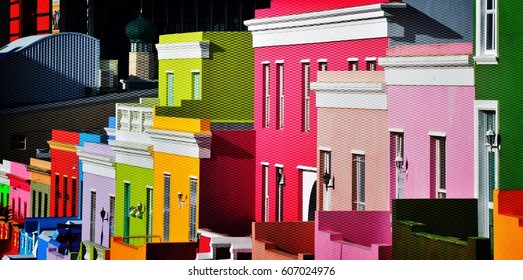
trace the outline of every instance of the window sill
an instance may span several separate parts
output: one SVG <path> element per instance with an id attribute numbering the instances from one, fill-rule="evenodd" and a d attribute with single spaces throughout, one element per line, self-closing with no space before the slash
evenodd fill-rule
<path id="1" fill-rule="evenodd" d="M 498 56 L 494 55 L 479 55 L 474 57 L 474 61 L 478 64 L 493 65 L 498 64 Z"/>

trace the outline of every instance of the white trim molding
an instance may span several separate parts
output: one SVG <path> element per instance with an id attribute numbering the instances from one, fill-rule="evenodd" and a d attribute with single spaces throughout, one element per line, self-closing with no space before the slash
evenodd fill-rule
<path id="1" fill-rule="evenodd" d="M 398 133 L 404 133 L 404 129 L 402 128 L 389 128 L 388 130 L 389 132 Z"/>
<path id="2" fill-rule="evenodd" d="M 260 164 L 264 166 L 269 166 L 270 165 L 269 162 L 261 162 Z"/>
<path id="3" fill-rule="evenodd" d="M 470 60 L 470 56 L 466 55 L 450 55 L 448 56 L 430 56 L 408 57 L 383 57 L 379 59 L 379 64 L 385 68 L 385 81 L 387 85 L 437 85 L 460 86 L 474 86 L 474 72 Z"/>
<path id="4" fill-rule="evenodd" d="M 153 160 L 151 154 L 152 145 L 125 141 L 109 140 L 111 141 L 107 141 L 114 151 L 115 155 L 115 162 L 149 169 L 153 169 Z"/>
<path id="5" fill-rule="evenodd" d="M 428 134 L 429 136 L 438 137 L 446 137 L 446 132 L 436 131 L 429 131 Z"/>
<path id="6" fill-rule="evenodd" d="M 328 60 L 324 58 L 320 59 L 318 59 L 317 62 L 320 63 L 324 63 L 328 62 Z"/>
<path id="7" fill-rule="evenodd" d="M 284 60 L 276 60 L 275 63 L 278 64 L 283 64 L 284 62 Z"/>
<path id="8" fill-rule="evenodd" d="M 275 165 L 274 163 L 274 167 L 281 168 L 285 167 L 283 165 L 283 164 L 276 163 Z"/>
<path id="9" fill-rule="evenodd" d="M 377 4 L 314 12 L 265 18 L 254 19 L 243 21 L 253 36 L 253 47 L 261 47 L 302 44 L 376 38 L 383 38 L 388 36 L 388 29 L 387 14 L 384 10 L 385 7 L 404 8 L 408 5 L 404 3 L 390 3 L 386 4 Z"/>
<path id="10" fill-rule="evenodd" d="M 159 44 L 155 44 L 158 51 L 158 60 L 167 59 L 175 59 L 198 58 L 209 58 L 210 54 L 210 41 L 201 41 L 197 42 L 185 42 L 175 43 Z"/>
<path id="11" fill-rule="evenodd" d="M 114 163 L 114 157 L 108 157 L 85 152 L 82 147 L 78 147 L 79 149 L 77 152 L 78 157 L 82 162 L 82 168 L 84 173 L 88 173 L 97 175 L 109 178 L 114 179 L 116 174 Z"/>
<path id="12" fill-rule="evenodd" d="M 387 96 L 384 91 L 385 87 L 383 83 L 328 83 L 316 82 L 311 84 L 311 89 L 316 90 L 316 107 L 321 108 L 343 108 L 374 109 L 387 109 L 388 105 Z"/>
<path id="13" fill-rule="evenodd" d="M 357 62 L 358 60 L 358 58 L 356 57 L 351 57 L 347 58 L 347 61 L 350 62 Z"/>
<path id="14" fill-rule="evenodd" d="M 315 167 L 311 167 L 299 165 L 298 164 L 297 169 L 304 171 L 317 172 L 317 168 Z"/>
<path id="15" fill-rule="evenodd" d="M 475 0 L 476 4 L 475 17 L 476 21 L 475 30 L 475 52 L 476 56 L 473 58 L 476 64 L 484 65 L 483 64 L 489 65 L 498 64 L 499 35 L 499 26 L 498 21 L 499 15 L 498 2 L 497 0 L 493 0 L 493 4 L 495 9 L 494 19 L 494 28 L 495 32 L 493 35 L 495 39 L 494 46 L 495 49 L 489 51 L 485 50 L 485 43 L 483 38 L 485 31 L 485 25 L 482 21 L 484 20 L 484 4 L 485 0 Z"/>
<path id="16" fill-rule="evenodd" d="M 365 155 L 365 151 L 363 150 L 356 149 L 352 149 L 351 152 L 351 154 L 360 155 Z"/>
<path id="17" fill-rule="evenodd" d="M 149 128 L 146 132 L 152 139 L 154 146 L 154 151 L 197 158 L 210 158 L 211 154 L 211 141 L 212 133 L 191 133 L 185 132 L 154 129 Z"/>

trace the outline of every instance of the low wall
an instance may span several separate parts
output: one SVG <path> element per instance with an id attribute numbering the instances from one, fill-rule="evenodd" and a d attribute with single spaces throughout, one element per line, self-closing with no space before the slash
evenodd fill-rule
<path id="1" fill-rule="evenodd" d="M 314 251 L 314 222 L 253 222 L 252 226 L 253 228 L 252 259 L 279 260 L 313 259 Z"/>

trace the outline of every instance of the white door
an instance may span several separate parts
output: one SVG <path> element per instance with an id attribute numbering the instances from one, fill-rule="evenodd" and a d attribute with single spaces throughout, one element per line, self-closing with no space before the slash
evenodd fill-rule
<path id="1" fill-rule="evenodd" d="M 316 205 L 316 188 L 313 188 L 316 184 L 317 175 L 315 171 L 302 170 L 302 221 L 310 221 L 314 219 L 309 216 L 309 210 L 311 206 L 315 211 Z"/>

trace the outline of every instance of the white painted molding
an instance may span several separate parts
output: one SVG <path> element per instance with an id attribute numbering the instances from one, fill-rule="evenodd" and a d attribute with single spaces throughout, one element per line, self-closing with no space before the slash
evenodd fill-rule
<path id="1" fill-rule="evenodd" d="M 402 128 L 389 128 L 388 130 L 389 132 L 400 133 L 404 133 L 404 129 Z"/>
<path id="2" fill-rule="evenodd" d="M 367 57 L 366 56 L 365 61 L 375 61 L 378 59 L 375 57 Z"/>
<path id="3" fill-rule="evenodd" d="M 162 175 L 171 176 L 171 172 L 164 171 L 163 173 L 164 174 Z"/>
<path id="4" fill-rule="evenodd" d="M 195 70 L 191 70 L 191 73 L 200 73 L 200 70 L 198 69 L 193 69 Z"/>
<path id="5" fill-rule="evenodd" d="M 276 163 L 275 165 L 274 163 L 274 167 L 281 168 L 285 167 L 284 166 L 283 164 Z"/>
<path id="6" fill-rule="evenodd" d="M 94 154 L 86 152 L 81 148 L 77 150 L 77 154 L 82 163 L 83 173 L 89 173 L 109 178 L 115 179 L 114 157 L 108 157 Z"/>
<path id="7" fill-rule="evenodd" d="M 472 67 L 447 68 L 443 67 L 433 67 L 431 68 L 395 68 L 385 69 L 385 81 L 388 86 L 393 85 L 419 85 L 464 86 L 474 86 L 474 73 Z"/>
<path id="8" fill-rule="evenodd" d="M 175 43 L 159 44 L 155 44 L 158 51 L 158 60 L 167 59 L 175 59 L 198 58 L 209 58 L 210 52 L 210 41 L 201 41 L 197 42 L 185 42 Z"/>
<path id="9" fill-rule="evenodd" d="M 446 137 L 446 132 L 434 131 L 429 131 L 428 134 L 429 136 L 438 137 Z"/>
<path id="10" fill-rule="evenodd" d="M 154 151 L 198 158 L 210 158 L 211 152 L 210 148 L 212 133 L 204 134 L 197 134 L 184 132 L 164 130 L 154 129 L 149 128 L 146 132 L 152 139 L 154 146 Z"/>
<path id="11" fill-rule="evenodd" d="M 317 62 L 320 63 L 324 63 L 328 62 L 328 60 L 323 58 L 324 59 L 318 59 Z"/>
<path id="12" fill-rule="evenodd" d="M 132 142 L 112 140 L 113 141 L 108 141 L 109 144 L 113 149 L 115 153 L 115 162 L 120 163 L 128 164 L 128 165 L 151 169 L 153 168 L 153 162 L 152 157 L 150 153 L 152 146 L 149 144 L 145 144 Z"/>
<path id="13" fill-rule="evenodd" d="M 300 60 L 300 63 L 305 63 L 303 64 L 310 63 L 310 59 L 304 59 Z"/>
<path id="14" fill-rule="evenodd" d="M 378 64 L 386 68 L 397 67 L 403 67 L 401 68 L 410 67 L 460 67 L 460 66 L 464 67 L 471 66 L 470 60 L 470 56 L 466 55 L 449 55 L 445 56 L 415 56 L 409 57 L 405 56 L 397 57 L 381 57 Z"/>
<path id="15" fill-rule="evenodd" d="M 323 146 L 319 146 L 318 150 L 319 149 L 321 151 L 326 151 L 330 152 L 333 150 L 329 147 Z"/>
<path id="16" fill-rule="evenodd" d="M 262 61 L 261 64 L 270 64 L 270 61 Z"/>
<path id="17" fill-rule="evenodd" d="M 350 62 L 357 62 L 358 60 L 358 58 L 356 57 L 351 57 L 347 58 L 347 61 Z"/>
<path id="18" fill-rule="evenodd" d="M 172 70 L 165 70 L 165 73 L 168 73 L 173 74 L 175 72 Z"/>
<path id="19" fill-rule="evenodd" d="M 391 3 L 387 4 L 378 4 L 323 11 L 248 20 L 243 22 L 253 34 L 253 47 L 259 47 L 285 45 L 317 43 L 372 38 L 378 38 L 387 37 L 388 32 L 386 14 L 383 7 L 391 7 L 402 8 L 406 7 L 406 3 Z"/>
<path id="20" fill-rule="evenodd" d="M 261 162 L 260 164 L 265 166 L 269 166 L 270 164 L 267 162 Z"/>
<path id="21" fill-rule="evenodd" d="M 304 171 L 317 172 L 317 168 L 315 167 L 311 167 L 299 165 L 298 164 L 297 169 Z"/>
<path id="22" fill-rule="evenodd" d="M 495 55 L 478 55 L 473 58 L 476 64 L 485 65 L 494 65 L 498 64 L 498 57 Z"/>
<path id="23" fill-rule="evenodd" d="M 275 63 L 278 64 L 283 64 L 284 62 L 284 60 L 276 60 Z"/>
<path id="24" fill-rule="evenodd" d="M 351 152 L 351 154 L 364 155 L 365 155 L 365 151 L 363 150 L 356 149 L 352 149 Z"/>
<path id="25" fill-rule="evenodd" d="M 384 85 L 381 83 L 330 83 L 318 82 L 314 82 L 310 85 L 312 90 L 314 90 L 318 93 L 335 93 L 337 92 L 342 93 L 361 92 L 365 92 L 384 93 Z"/>
<path id="26" fill-rule="evenodd" d="M 387 95 L 385 94 L 353 93 L 349 94 L 329 93 L 317 93 L 316 98 L 316 108 L 334 108 L 357 109 L 365 109 L 386 110 L 388 107 Z"/>
<path id="27" fill-rule="evenodd" d="M 198 177 L 193 175 L 189 175 L 190 180 L 191 179 L 198 180 Z"/>

